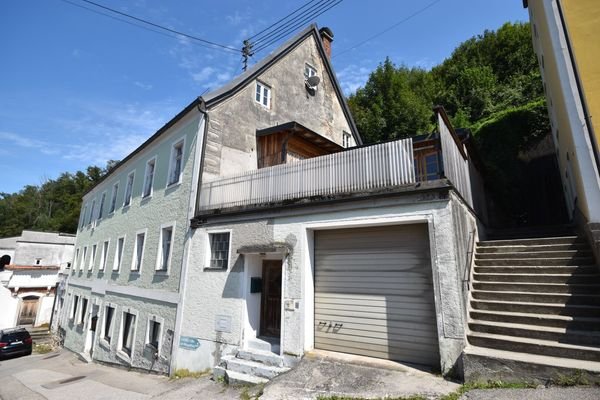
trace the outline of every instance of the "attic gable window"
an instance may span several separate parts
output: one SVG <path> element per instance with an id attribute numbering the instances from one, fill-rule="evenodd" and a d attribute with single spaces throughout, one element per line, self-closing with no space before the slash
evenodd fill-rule
<path id="1" fill-rule="evenodd" d="M 256 90 L 255 99 L 258 103 L 267 108 L 270 108 L 271 98 L 271 88 L 262 83 L 257 81 L 256 84 Z"/>
<path id="2" fill-rule="evenodd" d="M 306 65 L 305 63 L 304 76 L 307 79 L 313 76 L 317 75 L 317 73 L 316 69 L 309 64 L 307 63 Z"/>

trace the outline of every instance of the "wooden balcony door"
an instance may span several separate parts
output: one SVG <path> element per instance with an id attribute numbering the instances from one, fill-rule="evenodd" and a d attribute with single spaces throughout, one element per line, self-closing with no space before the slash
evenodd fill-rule
<path id="1" fill-rule="evenodd" d="M 282 260 L 264 260 L 262 268 L 262 286 L 261 309 L 261 315 L 260 332 L 261 336 L 274 337 L 279 338 L 280 334 L 281 316 L 282 273 Z"/>

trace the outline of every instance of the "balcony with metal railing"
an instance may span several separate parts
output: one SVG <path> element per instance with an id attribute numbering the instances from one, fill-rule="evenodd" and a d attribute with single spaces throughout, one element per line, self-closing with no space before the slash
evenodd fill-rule
<path id="1" fill-rule="evenodd" d="M 245 172 L 202 183 L 198 203 L 198 214 L 209 214 L 222 211 L 226 209 L 264 207 L 275 204 L 289 204 L 305 199 L 315 201 L 356 194 L 368 194 L 405 187 L 409 190 L 419 182 L 446 179 L 471 207 L 472 201 L 469 171 L 469 160 L 465 147 L 451 127 L 443 111 L 438 111 L 438 134 L 435 138 L 416 142 L 409 138 L 373 145 L 350 149 L 344 151 Z"/>

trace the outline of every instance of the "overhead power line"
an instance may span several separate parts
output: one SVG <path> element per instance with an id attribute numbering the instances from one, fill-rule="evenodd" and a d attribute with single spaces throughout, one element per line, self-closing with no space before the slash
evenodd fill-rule
<path id="1" fill-rule="evenodd" d="M 311 0 L 306 3 L 300 7 L 296 9 L 284 17 L 267 27 L 250 37 L 247 39 L 249 40 L 253 39 L 258 36 L 284 21 L 291 16 L 295 14 L 317 0 Z M 322 1 L 324 0 L 319 0 Z"/>
<path id="2" fill-rule="evenodd" d="M 299 27 L 305 24 L 309 21 L 314 19 L 329 10 L 343 1 L 344 0 L 334 0 L 320 5 L 315 9 L 308 13 L 303 15 L 301 19 L 299 18 L 293 21 L 295 23 L 288 24 L 285 28 L 269 38 L 266 42 L 258 42 L 259 46 L 253 51 L 253 55 L 265 49 L 274 43 L 287 36 L 294 31 Z"/>
<path id="3" fill-rule="evenodd" d="M 357 48 L 374 39 L 386 33 L 411 19 L 437 4 L 443 0 L 435 0 L 424 7 L 387 28 L 364 40 L 334 55 L 332 58 L 334 58 L 346 53 Z"/>
<path id="4" fill-rule="evenodd" d="M 267 40 L 280 32 L 304 17 L 308 14 L 314 11 L 315 8 L 318 8 L 324 5 L 324 3 L 330 3 L 335 0 L 319 0 L 314 4 L 307 8 L 310 4 L 316 2 L 313 0 L 308 2 L 301 8 L 306 8 L 305 10 L 300 13 L 287 21 L 283 22 L 287 17 L 279 21 L 282 23 L 273 24 L 267 31 L 259 35 L 256 35 L 252 37 L 254 43 L 258 43 Z M 294 14 L 295 12 L 288 14 L 288 17 Z"/>
<path id="5" fill-rule="evenodd" d="M 209 48 L 218 49 L 230 52 L 240 53 L 240 49 L 224 45 L 189 34 L 169 28 L 153 22 L 125 13 L 98 3 L 88 0 L 80 0 L 80 1 L 109 12 L 129 19 L 145 25 L 132 24 L 131 22 L 120 18 L 114 18 L 114 16 L 101 12 L 74 2 L 69 0 L 60 0 L 66 3 L 80 7 L 90 11 L 95 12 L 108 17 L 145 29 L 151 27 L 160 30 L 148 29 L 154 32 L 163 34 L 166 32 L 184 37 L 204 46 Z"/>

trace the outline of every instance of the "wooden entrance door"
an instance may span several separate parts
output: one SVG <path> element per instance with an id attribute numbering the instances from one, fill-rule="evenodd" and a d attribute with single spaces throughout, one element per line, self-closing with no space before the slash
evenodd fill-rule
<path id="1" fill-rule="evenodd" d="M 282 273 L 282 264 L 281 260 L 263 260 L 262 277 L 261 316 L 261 327 L 260 331 L 262 336 L 280 337 L 281 311 Z"/>
<path id="2" fill-rule="evenodd" d="M 32 296 L 26 296 L 22 301 L 18 324 L 21 325 L 33 325 L 35 321 L 37 312 L 39 298 Z"/>

